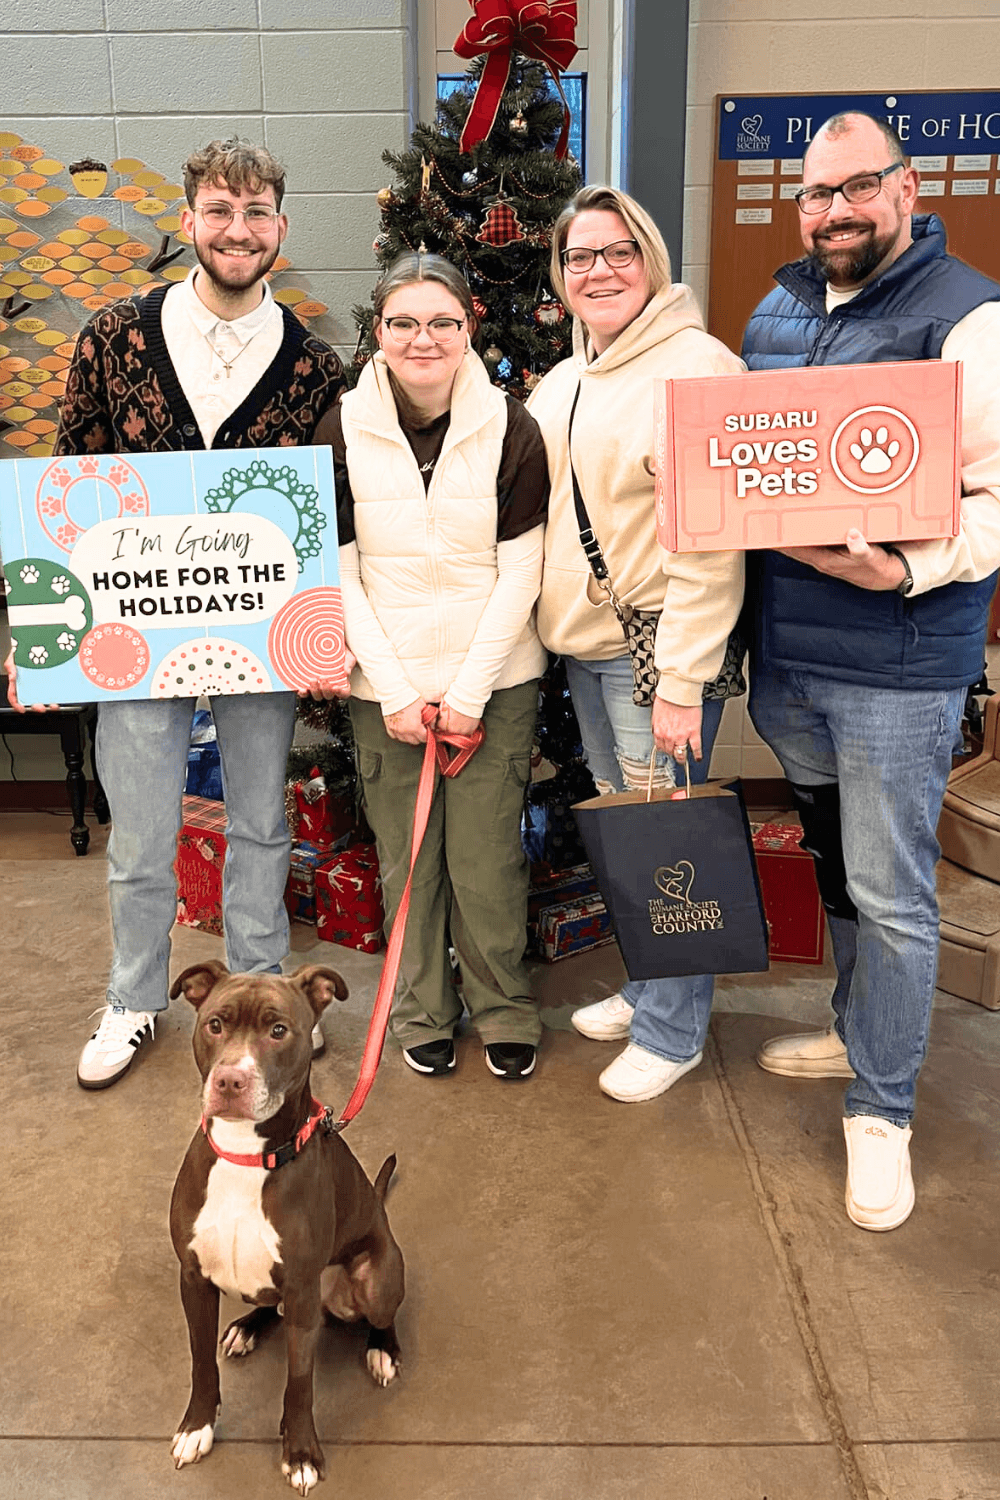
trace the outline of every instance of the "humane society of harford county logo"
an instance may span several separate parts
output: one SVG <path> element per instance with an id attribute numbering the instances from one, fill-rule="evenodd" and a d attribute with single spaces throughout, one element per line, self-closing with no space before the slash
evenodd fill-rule
<path id="1" fill-rule="evenodd" d="M 759 134 L 764 118 L 759 114 L 742 118 L 740 131 L 736 134 L 736 149 L 738 153 L 754 152 L 764 154 L 769 151 L 770 143 L 770 136 Z"/>
<path id="2" fill-rule="evenodd" d="M 697 871 L 691 861 L 679 860 L 675 865 L 657 867 L 652 880 L 663 897 L 650 899 L 648 903 L 652 932 L 657 935 L 675 935 L 687 933 L 724 930 L 723 914 L 718 902 L 711 900 L 693 902 L 690 895 Z"/>

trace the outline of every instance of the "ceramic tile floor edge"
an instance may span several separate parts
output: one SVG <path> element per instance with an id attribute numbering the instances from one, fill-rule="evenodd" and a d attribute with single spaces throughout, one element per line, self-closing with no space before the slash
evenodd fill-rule
<path id="1" fill-rule="evenodd" d="M 785 1287 L 822 1410 L 828 1424 L 844 1477 L 853 1500 L 869 1500 L 869 1492 L 854 1452 L 854 1447 L 823 1357 L 818 1331 L 811 1318 L 801 1270 L 795 1262 L 787 1240 L 778 1227 L 772 1197 L 764 1183 L 758 1155 L 752 1144 L 738 1103 L 730 1085 L 724 1060 L 711 1022 L 706 1048 L 733 1133 L 744 1161 L 776 1265 Z"/>

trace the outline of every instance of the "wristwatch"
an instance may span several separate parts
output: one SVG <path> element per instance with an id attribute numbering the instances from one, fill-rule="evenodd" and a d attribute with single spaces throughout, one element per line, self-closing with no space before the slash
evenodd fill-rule
<path id="1" fill-rule="evenodd" d="M 883 550 L 896 557 L 902 562 L 904 569 L 904 576 L 899 584 L 895 586 L 895 591 L 902 596 L 908 596 L 912 591 L 914 584 L 912 573 L 906 557 L 901 550 L 892 544 L 882 543 Z"/>

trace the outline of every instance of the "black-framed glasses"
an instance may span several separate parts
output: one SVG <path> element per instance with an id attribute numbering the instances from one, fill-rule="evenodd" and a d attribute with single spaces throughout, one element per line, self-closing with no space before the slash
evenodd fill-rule
<path id="1" fill-rule="evenodd" d="M 578 274 L 590 271 L 593 267 L 598 256 L 602 257 L 607 265 L 614 269 L 625 268 L 633 262 L 640 249 L 638 242 L 632 238 L 617 241 L 597 249 L 586 247 L 571 247 L 560 252 L 561 263 L 567 270 Z"/>
<path id="2" fill-rule="evenodd" d="M 385 326 L 396 341 L 405 344 L 409 344 L 423 327 L 437 344 L 447 344 L 454 340 L 466 323 L 467 319 L 458 320 L 447 317 L 433 318 L 424 324 L 413 318 L 403 315 L 396 315 L 383 320 Z"/>
<path id="3" fill-rule="evenodd" d="M 884 178 L 896 170 L 904 167 L 905 163 L 898 161 L 885 168 L 874 172 L 859 174 L 834 187 L 822 185 L 802 188 L 793 196 L 801 212 L 808 214 L 817 214 L 829 209 L 835 195 L 839 192 L 848 204 L 856 204 L 873 199 L 880 193 Z"/>
<path id="4" fill-rule="evenodd" d="M 224 228 L 231 224 L 235 216 L 240 215 L 249 229 L 265 230 L 270 228 L 278 217 L 278 211 L 265 205 L 251 205 L 244 209 L 236 209 L 224 202 L 215 202 L 196 207 L 195 212 L 200 214 L 207 225 L 212 228 Z"/>

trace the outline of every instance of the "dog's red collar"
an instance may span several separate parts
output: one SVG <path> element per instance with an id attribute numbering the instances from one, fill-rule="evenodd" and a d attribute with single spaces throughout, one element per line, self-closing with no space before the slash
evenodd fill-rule
<path id="1" fill-rule="evenodd" d="M 312 1111 L 308 1120 L 292 1139 L 271 1152 L 252 1155 L 226 1152 L 217 1145 L 208 1130 L 208 1122 L 203 1114 L 201 1121 L 201 1127 L 209 1144 L 217 1156 L 228 1162 L 241 1166 L 274 1169 L 283 1165 L 298 1155 L 316 1131 L 322 1125 L 328 1134 L 335 1128 L 331 1110 L 312 1097 Z"/>

